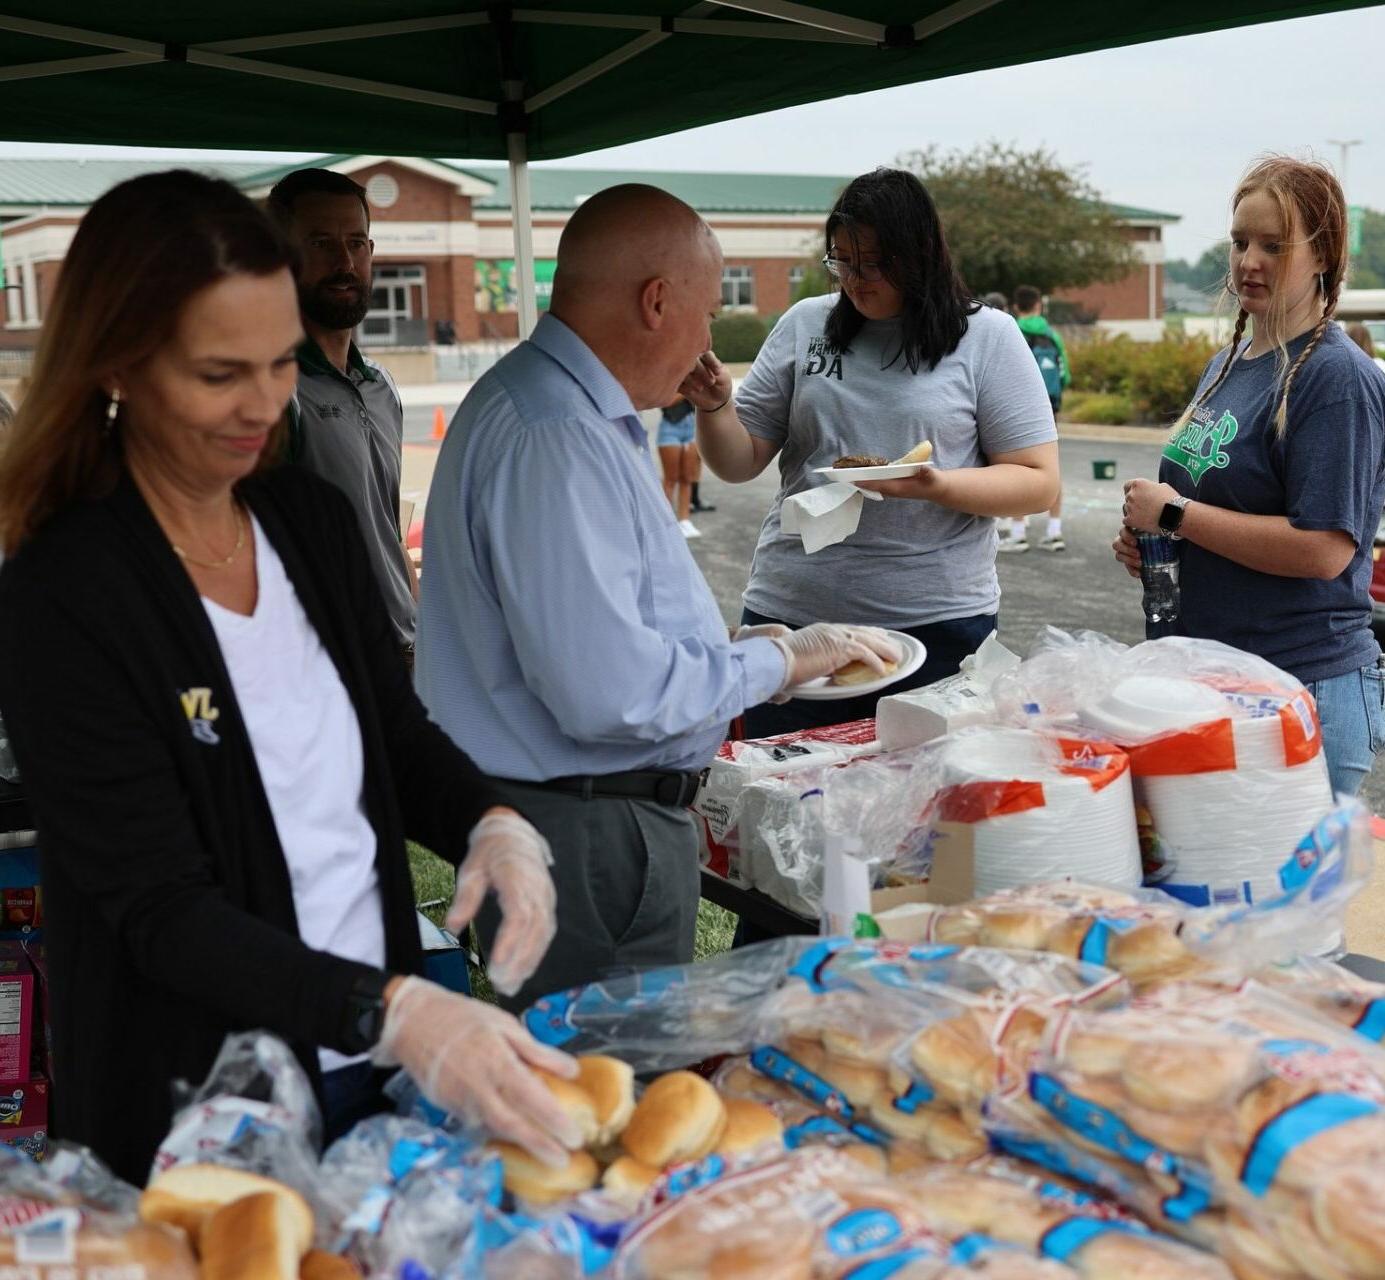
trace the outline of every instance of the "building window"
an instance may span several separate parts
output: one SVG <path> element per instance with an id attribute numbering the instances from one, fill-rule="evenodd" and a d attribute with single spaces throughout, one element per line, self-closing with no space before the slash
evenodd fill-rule
<path id="1" fill-rule="evenodd" d="M 789 284 L 791 297 L 802 286 L 805 276 L 805 269 L 802 265 L 791 267 L 789 273 Z"/>
<path id="2" fill-rule="evenodd" d="M 424 268 L 420 266 L 384 266 L 375 268 L 370 309 L 358 330 L 358 339 L 363 346 L 419 346 L 428 344 L 427 322 L 426 281 Z"/>
<path id="3" fill-rule="evenodd" d="M 755 304 L 753 268 L 745 266 L 724 266 L 722 278 L 722 308 L 753 308 Z"/>

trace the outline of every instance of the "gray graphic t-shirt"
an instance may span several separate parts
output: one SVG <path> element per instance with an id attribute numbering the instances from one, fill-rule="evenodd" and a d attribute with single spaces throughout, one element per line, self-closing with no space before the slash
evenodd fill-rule
<path id="1" fill-rule="evenodd" d="M 995 456 L 1057 439 L 1053 415 L 1038 366 L 1012 317 L 987 307 L 970 316 L 960 346 L 933 369 L 911 373 L 902 357 L 891 362 L 899 347 L 899 325 L 893 321 L 867 322 L 846 352 L 833 349 L 822 333 L 836 295 L 802 301 L 785 313 L 766 341 L 736 397 L 737 413 L 750 434 L 780 443 L 781 488 L 761 530 L 744 602 L 753 611 L 798 625 L 819 619 L 902 628 L 994 612 L 999 604 L 995 522 L 915 500 L 866 501 L 857 532 L 843 542 L 806 556 L 800 538 L 780 532 L 780 510 L 785 498 L 832 480 L 813 471 L 847 453 L 899 457 L 926 438 L 934 443 L 933 461 L 942 468 L 977 468 Z"/>
<path id="2" fill-rule="evenodd" d="M 1279 402 L 1279 371 L 1275 353 L 1235 361 L 1225 381 L 1165 447 L 1158 477 L 1195 501 L 1249 514 L 1286 516 L 1295 529 L 1344 531 L 1356 544 L 1356 554 L 1342 575 L 1330 580 L 1283 577 L 1250 569 L 1184 540 L 1180 542 L 1181 626 L 1189 636 L 1215 639 L 1263 657 L 1306 683 L 1339 675 L 1372 663 L 1380 651 L 1371 631 L 1370 585 L 1373 537 L 1385 498 L 1385 374 L 1333 323 L 1297 375 L 1290 393 L 1285 434 L 1277 437 L 1272 421 Z M 1201 379 L 1199 394 L 1221 370 L 1225 352 L 1213 358 Z M 1296 359 L 1310 339 L 1304 334 L 1288 345 L 1290 361 Z"/>

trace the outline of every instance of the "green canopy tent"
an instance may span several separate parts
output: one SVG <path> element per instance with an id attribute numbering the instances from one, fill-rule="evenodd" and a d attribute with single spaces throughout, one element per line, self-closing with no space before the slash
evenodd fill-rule
<path id="1" fill-rule="evenodd" d="M 691 127 L 857 92 L 1196 32 L 1357 7 L 1379 0 L 999 0 L 865 0 L 820 8 L 783 0 L 559 0 L 530 7 L 438 0 L 244 0 L 229 6 L 146 0 L 116 7 L 105 0 L 0 0 L 0 135 L 10 140 L 498 158 L 510 160 L 522 333 L 535 323 L 527 163 L 644 139 Z"/>

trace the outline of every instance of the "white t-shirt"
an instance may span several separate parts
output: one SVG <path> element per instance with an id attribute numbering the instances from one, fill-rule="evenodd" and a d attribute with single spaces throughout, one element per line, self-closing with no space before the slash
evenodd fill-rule
<path id="1" fill-rule="evenodd" d="M 897 321 L 868 321 L 843 353 L 830 346 L 823 330 L 837 295 L 804 300 L 787 311 L 770 334 L 736 395 L 736 409 L 749 434 L 778 443 L 781 488 L 761 530 L 744 602 L 757 613 L 798 625 L 820 620 L 906 628 L 996 611 L 998 600 L 995 520 L 956 512 L 928 502 L 899 499 L 865 503 L 857 532 L 843 542 L 806 556 L 800 539 L 780 530 L 781 503 L 789 496 L 832 481 L 814 471 L 848 453 L 899 457 L 925 439 L 932 441 L 935 464 L 944 469 L 983 466 L 991 457 L 1056 440 L 1053 412 L 1036 362 L 1013 318 L 985 306 L 971 316 L 958 348 L 932 368 L 912 373 L 898 353 L 901 327 Z"/>
<path id="2" fill-rule="evenodd" d="M 288 866 L 300 936 L 312 948 L 382 968 L 385 958 L 383 916 L 375 864 L 377 840 L 363 807 L 363 747 L 357 715 L 336 668 L 307 617 L 278 555 L 253 516 L 258 598 L 254 613 L 247 617 L 202 598 L 229 673 Z M 361 1060 L 321 1048 L 320 1063 L 324 1072 Z"/>

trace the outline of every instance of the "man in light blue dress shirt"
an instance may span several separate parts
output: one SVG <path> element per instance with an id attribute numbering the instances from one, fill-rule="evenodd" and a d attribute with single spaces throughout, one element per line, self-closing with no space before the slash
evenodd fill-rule
<path id="1" fill-rule="evenodd" d="M 669 403 L 710 342 L 709 320 L 720 310 L 721 253 L 712 232 L 691 208 L 656 188 L 629 184 L 593 196 L 572 216 L 561 239 L 551 308 L 533 334 L 476 384 L 458 411 L 441 448 L 428 500 L 416 682 L 431 715 L 506 791 L 553 846 L 559 932 L 544 962 L 509 1005 L 521 1009 L 539 995 L 634 967 L 687 962 L 692 956 L 699 887 L 696 834 L 686 808 L 731 719 L 787 687 L 860 659 L 879 667 L 890 645 L 868 631 L 819 624 L 782 636 L 729 634 L 654 474 L 639 410 Z M 499 915 L 490 902 L 479 918 L 483 946 L 493 938 Z"/>

